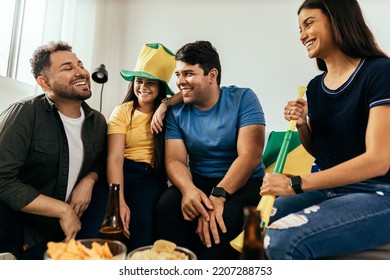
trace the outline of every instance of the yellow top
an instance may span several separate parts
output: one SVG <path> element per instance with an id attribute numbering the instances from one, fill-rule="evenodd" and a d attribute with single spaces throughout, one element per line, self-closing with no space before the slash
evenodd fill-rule
<path id="1" fill-rule="evenodd" d="M 144 162 L 153 165 L 154 143 L 154 139 L 150 129 L 150 125 L 153 114 L 154 113 L 146 114 L 135 109 L 130 128 L 131 112 L 133 105 L 132 101 L 117 106 L 113 111 L 108 121 L 108 127 L 107 134 L 125 134 L 125 142 L 124 157 L 137 162 Z"/>

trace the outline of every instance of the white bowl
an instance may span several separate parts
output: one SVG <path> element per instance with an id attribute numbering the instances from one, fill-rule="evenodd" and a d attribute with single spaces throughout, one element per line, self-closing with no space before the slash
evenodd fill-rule
<path id="1" fill-rule="evenodd" d="M 188 260 L 197 260 L 197 257 L 195 253 L 188 249 L 183 247 L 177 246 L 174 250 L 185 254 L 188 256 Z M 128 253 L 126 259 L 129 260 L 130 260 L 135 253 L 138 252 L 151 249 L 154 246 L 152 245 L 147 245 L 149 246 L 145 246 L 137 248 Z"/>

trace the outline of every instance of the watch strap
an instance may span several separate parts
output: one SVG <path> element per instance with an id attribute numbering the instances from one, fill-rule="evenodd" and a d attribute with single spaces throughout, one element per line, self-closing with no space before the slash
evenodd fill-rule
<path id="1" fill-rule="evenodd" d="M 216 197 L 224 197 L 225 199 L 229 199 L 231 195 L 222 187 L 216 186 L 218 187 L 213 187 L 213 189 L 211 191 L 211 195 L 215 196 Z"/>
<path id="2" fill-rule="evenodd" d="M 302 181 L 300 176 L 294 176 L 290 178 L 290 185 L 293 189 L 296 194 L 299 194 L 304 192 L 302 188 Z"/>

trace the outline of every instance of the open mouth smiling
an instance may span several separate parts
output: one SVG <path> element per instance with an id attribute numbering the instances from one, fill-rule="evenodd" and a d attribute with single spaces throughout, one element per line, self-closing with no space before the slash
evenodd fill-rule
<path id="1" fill-rule="evenodd" d="M 308 40 L 310 41 L 305 42 L 305 44 L 304 44 L 306 48 L 308 48 L 312 45 L 314 45 L 312 44 L 316 41 L 314 39 L 312 40 Z"/>

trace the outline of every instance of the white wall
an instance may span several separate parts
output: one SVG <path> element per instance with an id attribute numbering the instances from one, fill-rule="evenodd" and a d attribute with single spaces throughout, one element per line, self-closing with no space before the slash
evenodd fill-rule
<path id="1" fill-rule="evenodd" d="M 174 52 L 184 44 L 198 40 L 209 40 L 219 50 L 222 66 L 222 85 L 234 84 L 240 86 L 252 88 L 258 95 L 266 115 L 267 131 L 287 129 L 287 124 L 282 115 L 283 108 L 287 100 L 295 99 L 298 86 L 307 84 L 310 79 L 318 73 L 314 60 L 309 60 L 305 48 L 300 44 L 297 17 L 297 9 L 303 0 L 242 0 L 238 1 L 228 0 L 199 0 L 195 1 L 169 0 L 164 1 L 158 0 L 108 0 L 98 10 L 97 19 L 103 27 L 102 32 L 103 36 L 95 39 L 95 46 L 104 46 L 93 54 L 93 65 L 105 64 L 109 73 L 109 79 L 104 89 L 103 98 L 103 113 L 108 116 L 115 105 L 120 103 L 125 94 L 127 83 L 118 75 L 121 69 L 133 70 L 139 51 L 144 43 L 159 42 L 164 44 Z M 381 47 L 390 54 L 390 36 L 388 36 L 390 1 L 382 0 L 359 0 L 360 4 Z M 98 108 L 98 97 L 100 93 L 100 85 L 95 85 L 93 104 Z M 177 89 L 172 78 L 171 84 Z"/>
<path id="2" fill-rule="evenodd" d="M 282 115 L 284 106 L 287 101 L 296 97 L 298 86 L 307 84 L 310 79 L 318 73 L 314 60 L 309 60 L 305 48 L 299 43 L 299 32 L 297 20 L 297 9 L 303 0 L 146 0 L 66 0 L 67 7 L 63 13 L 50 13 L 46 18 L 44 41 L 63 39 L 69 42 L 91 73 L 101 63 L 105 64 L 109 73 L 109 80 L 104 86 L 102 110 L 107 119 L 114 107 L 122 101 L 127 88 L 127 83 L 118 73 L 122 69 L 133 70 L 140 50 L 144 43 L 161 42 L 174 52 L 184 44 L 198 40 L 209 40 L 219 50 L 222 66 L 222 85 L 234 85 L 252 88 L 258 95 L 266 115 L 267 130 L 287 130 L 287 124 Z M 388 31 L 390 24 L 390 0 L 359 0 L 368 22 L 380 46 L 390 54 L 390 38 Z M 92 82 L 93 96 L 88 103 L 95 108 L 99 109 L 101 85 Z M 76 32 L 60 31 L 54 28 L 55 19 L 62 17 L 62 29 L 74 28 Z M 174 77 L 171 81 L 172 89 L 177 90 Z M 50 5 L 66 2 L 62 1 L 47 1 Z M 1 94 L 1 105 L 9 101 Z"/>

